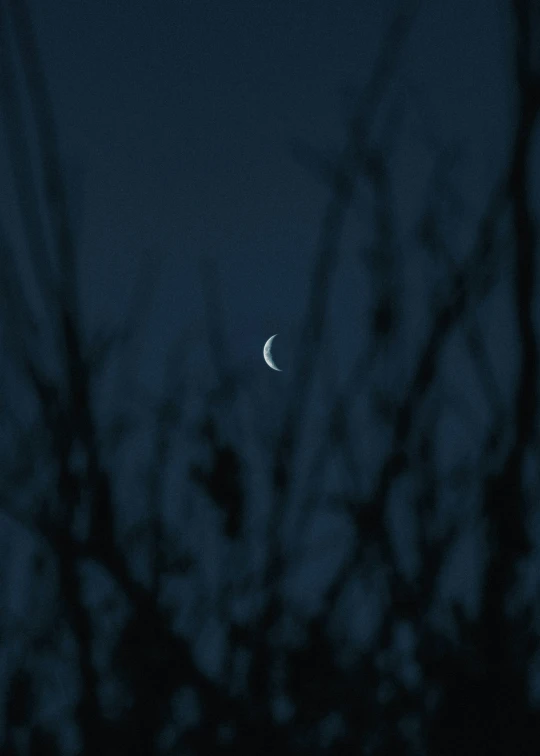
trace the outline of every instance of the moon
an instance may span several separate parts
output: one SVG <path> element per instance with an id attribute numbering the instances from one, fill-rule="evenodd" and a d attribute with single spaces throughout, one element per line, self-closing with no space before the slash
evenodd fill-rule
<path id="1" fill-rule="evenodd" d="M 274 340 L 278 334 L 275 334 L 268 339 L 264 346 L 263 353 L 264 358 L 269 367 L 277 371 L 282 371 L 277 366 L 274 361 L 271 352 L 272 344 Z"/>

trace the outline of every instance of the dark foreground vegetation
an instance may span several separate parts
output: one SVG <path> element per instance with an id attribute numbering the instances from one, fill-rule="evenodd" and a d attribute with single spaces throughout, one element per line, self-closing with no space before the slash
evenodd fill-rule
<path id="1" fill-rule="evenodd" d="M 538 683 L 538 510 L 539 506 L 537 220 L 532 211 L 532 155 L 540 105 L 540 18 L 533 0 L 509 0 L 513 123 L 505 165 L 474 210 L 459 200 L 460 151 L 439 141 L 425 110 L 419 117 L 433 161 L 413 233 L 405 238 L 396 216 L 393 161 L 402 146 L 411 101 L 394 93 L 418 4 L 403 1 L 390 25 L 369 80 L 350 115 L 346 143 L 331 157 L 309 145 L 295 145 L 296 158 L 329 188 L 314 261 L 298 360 L 266 419 L 254 384 L 241 380 L 220 352 L 219 318 L 209 289 L 208 333 L 214 373 L 209 385 L 190 382 L 182 368 L 183 342 L 167 361 L 163 394 L 144 396 L 127 366 L 145 316 L 149 271 L 143 269 L 124 328 L 92 333 L 85 327 L 77 271 L 77 232 L 58 132 L 30 16 L 23 0 L 2 0 L 0 7 L 0 103 L 5 151 L 12 163 L 10 180 L 25 237 L 14 242 L 7 210 L 0 225 L 1 371 L 0 555 L 1 733 L 1 753 L 9 756 L 67 754 L 272 754 L 475 755 L 540 753 Z M 371 241 L 358 237 L 358 262 L 369 281 L 369 331 L 348 379 L 337 386 L 320 378 L 331 335 L 326 328 L 334 278 L 361 204 Z M 490 324 L 503 307 L 515 333 L 514 353 L 490 347 Z M 96 399 L 114 364 L 121 391 L 105 413 Z M 405 273 L 412 259 L 426 274 L 411 286 Z M 318 432 L 305 440 L 314 402 L 318 403 Z M 309 601 L 290 588 L 302 571 Z M 449 574 L 461 576 L 461 591 L 445 590 Z M 455 224 L 468 230 L 458 238 L 447 231 Z M 316 564 L 329 565 L 315 585 Z M 132 448 L 147 450 L 133 461 Z"/>

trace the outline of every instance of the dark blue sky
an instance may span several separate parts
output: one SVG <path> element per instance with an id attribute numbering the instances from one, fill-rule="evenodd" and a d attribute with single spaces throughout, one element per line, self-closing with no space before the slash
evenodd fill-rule
<path id="1" fill-rule="evenodd" d="M 80 185 L 82 251 L 80 273 L 89 326 L 113 327 L 123 316 L 129 290 L 144 255 L 163 260 L 153 308 L 135 352 L 130 375 L 157 393 L 167 348 L 179 338 L 190 352 L 196 381 L 212 371 L 203 345 L 205 329 L 199 261 L 207 255 L 218 261 L 223 309 L 218 318 L 235 364 L 249 366 L 248 380 L 257 391 L 261 418 L 269 406 L 281 413 L 293 345 L 303 314 L 314 250 L 327 190 L 292 158 L 291 143 L 300 138 L 320 148 L 341 149 L 351 102 L 344 92 L 358 92 L 369 78 L 382 38 L 399 3 L 379 0 L 212 1 L 86 0 L 75 3 L 53 0 L 45 4 L 32 1 L 36 26 L 53 95 L 69 173 Z M 486 201 L 488 188 L 502 163 L 508 138 L 513 93 L 508 81 L 511 29 L 502 1 L 428 1 L 423 5 L 404 53 L 390 100 L 404 115 L 392 161 L 395 211 L 401 225 L 403 283 L 410 301 L 402 339 L 405 352 L 423 339 L 432 305 L 425 297 L 428 268 L 414 238 L 415 224 L 426 200 L 427 183 L 438 149 L 457 144 L 462 154 L 456 166 L 456 188 L 465 203 L 464 221 L 448 228 L 450 246 L 457 257 L 467 249 L 470 230 Z M 349 230 L 334 287 L 326 380 L 340 380 L 364 344 L 368 330 L 364 328 L 371 294 L 362 255 L 369 241 L 370 207 L 362 224 Z M 467 447 L 473 456 L 486 410 L 481 390 L 459 338 L 452 340 L 442 363 L 451 383 L 466 389 L 467 422 L 452 420 L 444 430 L 448 464 Z M 506 355 L 514 354 L 514 331 L 502 296 L 480 313 L 488 327 L 487 348 Z M 276 331 L 276 359 L 286 370 L 276 375 L 263 364 L 262 345 Z M 459 569 L 450 574 L 466 585 L 475 548 L 471 541 L 467 553 L 458 550 Z M 384 429 L 370 426 L 366 462 L 388 443 Z M 381 385 L 403 382 L 407 367 L 396 357 L 393 372 L 380 374 Z M 497 358 L 502 383 L 513 378 L 503 364 Z M 105 385 L 103 396 L 109 408 L 116 400 Z M 433 151 L 426 143 L 426 127 L 437 143 Z M 136 455 L 149 440 L 139 439 Z"/>
<path id="2" fill-rule="evenodd" d="M 255 413 L 274 423 L 289 379 L 292 346 L 305 310 L 305 297 L 327 190 L 293 159 L 291 142 L 302 139 L 321 149 L 341 149 L 353 96 L 368 81 L 382 37 L 399 3 L 388 0 L 190 0 L 31 0 L 39 43 L 52 92 L 70 184 L 79 191 L 80 277 L 88 329 L 113 328 L 124 317 L 129 290 L 143 259 L 162 263 L 154 304 L 129 369 L 156 394 L 167 349 L 179 338 L 196 358 L 193 376 L 212 372 L 203 344 L 205 328 L 200 262 L 208 256 L 217 261 L 223 309 L 216 314 L 235 365 L 247 365 L 246 374 L 259 392 Z M 469 249 L 469 237 L 508 150 L 513 96 L 510 80 L 511 28 L 503 0 L 425 0 L 402 58 L 389 102 L 395 106 L 397 138 L 391 160 L 394 210 L 400 225 L 402 285 L 409 302 L 399 342 L 410 363 L 401 362 L 397 351 L 375 376 L 371 384 L 406 386 L 414 345 L 422 342 L 433 303 L 426 277 L 433 273 L 415 237 L 416 223 L 425 205 L 432 162 L 439 150 L 457 144 L 456 189 L 464 204 L 463 218 L 448 226 L 448 243 L 457 259 Z M 372 293 L 363 256 L 370 240 L 370 208 L 367 193 L 365 217 L 348 229 L 336 279 L 329 324 L 333 351 L 327 350 L 327 379 L 339 381 L 364 345 L 368 329 L 364 327 Z M 438 428 L 436 444 L 444 469 L 462 458 L 476 460 L 487 414 L 485 400 L 459 332 L 450 342 L 440 362 L 444 378 L 436 387 L 458 393 L 464 404 Z M 352 536 L 345 522 L 337 523 L 327 511 L 313 529 L 313 557 L 289 580 L 303 602 L 316 601 L 320 586 Z M 477 313 L 503 394 L 511 382 L 516 338 L 503 277 Z M 482 556 L 478 534 L 465 518 L 464 533 L 444 576 L 452 592 L 473 595 L 475 570 Z M 147 429 L 128 446 L 129 466 L 135 471 L 119 497 L 121 515 L 136 520 L 143 502 L 136 496 L 138 460 L 153 441 Z M 389 428 L 359 424 L 359 459 L 373 469 L 388 441 Z M 199 528 L 188 534 L 205 555 L 209 572 L 219 572 L 230 553 L 221 551 L 203 511 Z M 175 509 L 182 494 L 187 462 L 179 454 L 166 495 L 170 523 L 180 519 Z M 407 543 L 411 518 L 398 506 L 404 492 L 396 485 L 394 532 L 399 545 Z M 284 372 L 271 372 L 262 361 L 263 342 L 277 331 L 276 358 Z M 374 615 L 351 594 L 350 605 L 357 604 L 353 632 L 363 635 Z M 253 480 L 268 461 L 253 443 L 253 456 L 260 452 Z M 470 502 L 451 501 L 466 519 Z M 261 513 L 268 504 L 264 491 L 256 501 Z M 105 386 L 105 405 L 115 400 Z M 294 522 L 287 522 L 296 549 Z M 414 558 L 410 548 L 402 560 Z"/>
<path id="3" fill-rule="evenodd" d="M 33 2 L 38 34 L 54 96 L 69 172 L 82 183 L 84 257 L 81 268 L 91 321 L 112 322 L 119 316 L 142 250 L 165 259 L 154 315 L 158 333 L 150 326 L 149 349 L 161 348 L 190 322 L 200 329 L 202 313 L 198 260 L 208 254 L 219 261 L 225 305 L 224 321 L 236 360 L 259 360 L 263 342 L 272 332 L 288 333 L 298 326 L 325 190 L 291 158 L 290 142 L 302 138 L 322 148 L 341 146 L 346 116 L 344 89 L 358 90 L 370 74 L 382 34 L 397 4 L 378 0 L 326 0 L 206 2 L 124 0 L 117 2 L 52 0 L 46 4 Z M 468 203 L 482 202 L 484 188 L 496 165 L 507 123 L 508 103 L 503 72 L 507 67 L 508 34 L 499 2 L 425 2 L 400 68 L 397 101 L 405 102 L 408 86 L 427 96 L 434 114 L 434 128 L 442 142 L 464 140 Z M 413 116 L 396 159 L 396 207 L 407 225 L 422 202 L 422 187 L 430 167 L 430 153 L 420 146 Z M 344 254 L 335 328 L 341 333 L 345 354 L 356 344 L 363 273 L 353 252 Z"/>

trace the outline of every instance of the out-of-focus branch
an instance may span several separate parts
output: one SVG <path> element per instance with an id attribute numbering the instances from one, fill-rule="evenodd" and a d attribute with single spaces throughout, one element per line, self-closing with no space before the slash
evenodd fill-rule
<path id="1" fill-rule="evenodd" d="M 0 13 L 0 96 L 4 106 L 3 121 L 8 148 L 7 153 L 10 162 L 19 211 L 23 220 L 22 229 L 27 241 L 27 250 L 34 269 L 32 273 L 33 283 L 37 288 L 46 306 L 51 308 L 55 293 L 52 269 L 47 259 L 48 239 L 40 208 L 39 195 L 37 190 L 28 139 L 28 127 L 25 122 L 22 99 L 14 60 L 12 39 L 9 33 L 10 26 L 5 4 L 1 5 Z M 3 231 L 4 238 L 2 248 L 7 244 L 7 233 Z M 23 300 L 28 301 L 29 292 L 25 292 Z"/>
<path id="2" fill-rule="evenodd" d="M 534 3 L 516 0 L 514 4 L 518 27 L 516 50 L 517 56 L 516 64 L 519 89 L 518 101 L 519 115 L 509 186 L 516 247 L 514 281 L 514 295 L 521 345 L 521 359 L 515 408 L 516 432 L 516 443 L 520 448 L 521 455 L 536 429 L 538 414 L 539 373 L 538 364 L 538 344 L 534 322 L 533 308 L 537 277 L 537 234 L 530 206 L 530 181 L 529 170 L 534 134 L 540 110 L 540 71 L 532 70 L 531 28 L 529 14 L 533 13 Z"/>
<path id="3" fill-rule="evenodd" d="M 58 130 L 48 86 L 39 55 L 39 50 L 26 0 L 9 0 L 8 4 L 19 46 L 19 52 L 36 124 L 36 139 L 40 157 L 40 167 L 43 173 L 44 187 L 47 198 L 48 218 L 54 238 L 54 248 L 58 258 L 62 298 L 71 316 L 76 317 L 75 301 L 77 289 L 75 274 L 74 235 L 69 212 L 68 193 L 58 140 Z"/>
<path id="4" fill-rule="evenodd" d="M 395 16 L 381 45 L 381 52 L 369 81 L 358 103 L 355 114 L 351 121 L 346 145 L 334 161 L 319 161 L 315 158 L 313 163 L 320 165 L 332 193 L 322 220 L 299 345 L 299 360 L 290 387 L 290 400 L 285 409 L 284 419 L 274 452 L 272 476 L 274 499 L 268 526 L 269 544 L 264 584 L 271 593 L 277 589 L 284 567 L 280 543 L 280 529 L 291 493 L 291 472 L 295 463 L 307 410 L 316 367 L 321 349 L 334 277 L 338 264 L 344 227 L 354 198 L 356 183 L 364 171 L 370 177 L 371 163 L 370 132 L 402 54 L 421 3 L 416 0 L 402 4 Z M 313 154 L 310 148 L 297 150 L 297 156 Z"/>
<path id="5" fill-rule="evenodd" d="M 513 406 L 514 438 L 499 472 L 487 480 L 484 493 L 484 511 L 487 516 L 490 540 L 495 556 L 490 567 L 489 589 L 485 611 L 498 613 L 497 596 L 506 594 L 516 577 L 516 561 L 530 551 L 530 540 L 527 530 L 527 500 L 524 482 L 524 463 L 526 451 L 537 431 L 539 382 L 538 343 L 534 319 L 534 300 L 536 292 L 537 248 L 537 234 L 530 206 L 530 185 L 529 168 L 535 130 L 540 110 L 540 72 L 533 70 L 532 32 L 530 22 L 534 4 L 523 0 L 514 0 L 513 6 L 516 20 L 516 73 L 518 86 L 517 107 L 517 123 L 506 194 L 510 205 L 515 242 L 512 291 L 520 341 L 521 354 Z"/>
<path id="6" fill-rule="evenodd" d="M 291 400 L 287 409 L 276 455 L 274 476 L 277 490 L 285 491 L 289 484 L 289 468 L 296 453 L 300 427 L 304 418 L 309 397 L 309 391 L 321 346 L 334 275 L 338 263 L 341 238 L 359 174 L 366 169 L 370 154 L 370 130 L 407 42 L 408 36 L 421 4 L 418 0 L 402 3 L 381 45 L 381 52 L 350 125 L 347 143 L 333 165 L 325 168 L 331 193 L 322 222 L 300 341 L 300 357 L 291 388 Z"/>

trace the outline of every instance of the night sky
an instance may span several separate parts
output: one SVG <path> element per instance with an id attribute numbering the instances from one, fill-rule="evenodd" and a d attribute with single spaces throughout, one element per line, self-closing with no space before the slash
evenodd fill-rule
<path id="1" fill-rule="evenodd" d="M 85 335 L 116 331 L 135 314 L 141 326 L 129 353 L 120 351 L 93 390 L 96 416 L 105 425 L 117 411 L 129 406 L 144 419 L 143 396 L 152 401 L 170 390 L 186 412 L 188 432 L 178 440 L 164 487 L 163 518 L 201 559 L 201 575 L 212 585 L 242 569 L 241 551 L 221 537 L 211 505 L 198 503 L 190 453 L 218 436 L 244 439 L 238 462 L 251 470 L 248 548 L 258 554 L 257 529 L 279 497 L 279 484 L 272 489 L 270 465 L 280 421 L 301 402 L 295 370 L 306 350 L 300 340 L 312 315 L 308 306 L 312 272 L 330 192 L 307 153 L 334 160 L 347 140 L 351 121 L 376 65 L 383 40 L 400 1 L 372 0 L 28 0 L 55 113 L 77 242 L 77 270 Z M 369 137 L 388 157 L 391 198 L 388 209 L 398 239 L 382 283 L 396 293 L 397 337 L 385 360 L 376 352 L 365 375 L 357 376 L 357 395 L 344 410 L 363 474 L 362 485 L 332 458 L 313 497 L 317 505 L 352 488 L 359 501 L 377 477 L 379 460 L 392 442 L 393 426 L 368 408 L 368 391 L 406 396 L 420 348 L 430 332 L 432 314 L 446 293 L 443 255 L 430 257 L 422 246 L 420 220 L 434 195 L 433 182 L 441 155 L 448 165 L 449 198 L 437 206 L 452 263 L 461 264 L 489 199 L 489 191 L 509 158 L 517 92 L 512 77 L 512 17 L 504 0 L 431 0 L 418 4 L 418 12 Z M 327 282 L 330 301 L 320 362 L 314 362 L 296 469 L 299 489 L 310 487 L 311 456 L 323 432 L 328 398 L 345 386 L 358 357 L 373 342 L 373 307 L 380 293 L 373 283 L 376 205 L 368 180 L 358 190 L 345 227 L 335 276 Z M 460 325 L 441 348 L 428 409 L 443 417 L 430 438 L 441 479 L 458 463 L 478 460 L 493 408 Z M 502 254 L 492 290 L 464 320 L 471 333 L 478 327 L 487 364 L 494 365 L 494 395 L 509 412 L 518 373 L 520 351 L 509 283 L 510 262 Z M 328 504 L 302 543 L 312 555 L 288 574 L 285 589 L 306 612 L 315 611 L 322 587 L 355 539 L 346 517 L 340 518 Z M 465 498 L 443 489 L 439 528 L 456 512 L 463 526 L 444 570 L 434 606 L 436 619 L 441 596 L 457 595 L 471 606 L 478 597 L 480 566 L 485 554 L 473 517 L 478 503 L 473 485 Z M 117 477 L 118 523 L 133 525 L 144 512 L 139 466 L 149 453 L 155 436 L 145 429 L 128 433 L 123 455 L 105 461 Z M 415 572 L 412 518 L 400 504 L 414 498 L 404 477 L 386 495 L 388 524 L 405 571 Z M 369 638 L 383 593 L 365 594 L 352 587 L 343 600 L 352 637 Z M 209 677 L 220 662 L 219 630 L 209 623 L 195 643 L 197 662 Z M 17 214 L 13 183 L 0 178 L 6 229 L 16 242 L 23 239 L 25 217 Z M 300 516 L 293 507 L 283 517 L 283 547 L 294 553 Z M 15 606 L 25 590 L 23 570 L 11 567 L 10 600 Z M 262 359 L 263 344 L 277 332 L 274 357 L 282 372 L 270 371 Z M 225 367 L 241 392 L 239 400 L 223 380 Z M 148 310 L 132 303 L 138 290 L 148 296 Z M 10 163 L 2 142 L 0 170 L 7 177 Z M 181 606 L 190 588 L 170 590 Z M 182 520 L 195 500 L 199 519 Z M 214 428 L 200 422 L 209 406 Z M 505 426 L 501 438 L 511 438 L 512 429 Z M 179 348 L 177 363 L 166 362 Z"/>
<path id="2" fill-rule="evenodd" d="M 159 271 L 153 298 L 129 366 L 129 377 L 158 395 L 167 351 L 180 340 L 196 381 L 213 376 L 213 362 L 205 344 L 207 325 L 201 264 L 208 259 L 215 267 L 218 288 L 210 291 L 210 304 L 230 363 L 259 393 L 259 401 L 280 413 L 305 307 L 313 256 L 328 189 L 294 157 L 293 144 L 304 141 L 319 150 L 338 151 L 345 137 L 347 120 L 369 76 L 395 4 L 378 0 L 333 3 L 329 0 L 200 2 L 67 2 L 32 3 L 37 34 L 52 92 L 81 242 L 79 272 L 87 328 L 113 328 L 123 320 L 138 272 Z M 462 227 L 448 229 L 457 251 L 486 200 L 486 190 L 504 159 L 512 97 L 507 81 L 509 46 L 504 12 L 490 12 L 494 2 L 430 2 L 420 11 L 393 87 L 394 102 L 407 105 L 404 127 L 394 154 L 395 211 L 410 247 L 401 250 L 407 284 L 422 295 L 427 273 L 415 252 L 413 238 L 434 157 L 439 149 L 459 149 L 457 188 L 467 209 Z M 367 310 L 370 300 L 361 258 L 368 225 L 360 223 L 345 246 L 335 281 L 329 329 L 332 346 L 324 374 L 337 387 L 365 342 Z M 458 345 L 448 353 L 449 372 L 465 383 L 474 423 L 483 424 L 483 403 Z M 503 304 L 498 301 L 489 314 L 490 349 L 512 355 L 514 335 Z M 418 298 L 405 331 L 413 342 L 427 327 L 430 303 Z M 456 558 L 454 580 L 465 586 L 475 548 L 473 543 Z M 276 331 L 275 355 L 284 372 L 270 372 L 262 360 L 262 345 Z M 448 460 L 463 443 L 462 430 L 450 423 L 445 431 Z M 107 381 L 101 388 L 104 406 L 113 409 L 118 396 Z M 146 453 L 145 437 L 134 444 L 134 455 Z M 323 559 L 311 569 L 326 572 Z M 501 373 L 501 381 L 511 381 L 513 375 Z M 126 373 L 121 365 L 120 387 Z"/>
<path id="3" fill-rule="evenodd" d="M 188 325 L 200 334 L 202 312 L 200 260 L 209 257 L 217 262 L 222 291 L 224 328 L 229 349 L 239 364 L 259 359 L 265 338 L 276 331 L 286 335 L 296 328 L 304 308 L 313 250 L 327 189 L 293 158 L 292 143 L 303 140 L 318 149 L 339 150 L 356 97 L 371 73 L 375 57 L 395 3 L 370 0 L 335 4 L 328 1 L 226 2 L 84 2 L 52 2 L 33 3 L 39 41 L 54 98 L 69 176 L 79 197 L 84 254 L 80 273 L 91 322 L 111 323 L 122 314 L 127 288 L 143 255 L 162 260 L 161 278 L 148 336 L 148 351 L 161 350 Z M 397 102 L 419 92 L 429 115 L 412 116 L 394 166 L 399 181 L 396 205 L 404 224 L 411 224 L 430 166 L 431 155 L 419 133 L 422 117 L 442 145 L 459 144 L 463 152 L 466 201 L 475 208 L 496 168 L 508 127 L 507 68 L 504 13 L 487 12 L 493 2 L 432 2 L 421 11 L 398 73 Z M 358 339 L 362 274 L 352 252 L 345 254 L 333 331 L 339 334 L 345 361 Z"/>

